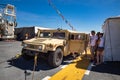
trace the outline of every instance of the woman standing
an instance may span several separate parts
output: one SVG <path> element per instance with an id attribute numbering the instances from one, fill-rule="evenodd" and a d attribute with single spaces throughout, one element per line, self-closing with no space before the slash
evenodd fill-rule
<path id="1" fill-rule="evenodd" d="M 104 42 L 103 33 L 100 33 L 99 36 L 100 38 L 98 40 L 97 45 L 98 43 L 97 54 L 97 61 L 96 65 L 97 65 L 103 62 L 103 56 L 104 46 Z"/>

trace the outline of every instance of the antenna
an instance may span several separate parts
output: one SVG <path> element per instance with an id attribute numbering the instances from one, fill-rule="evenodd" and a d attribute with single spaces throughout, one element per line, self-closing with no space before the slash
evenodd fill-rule
<path id="1" fill-rule="evenodd" d="M 73 28 L 72 29 L 72 30 L 76 30 L 74 28 L 70 23 L 61 13 L 51 1 L 52 0 L 48 0 L 50 6 L 52 6 L 52 7 L 63 20 L 63 22 L 64 20 L 66 24 L 70 26 L 69 27 Z"/>

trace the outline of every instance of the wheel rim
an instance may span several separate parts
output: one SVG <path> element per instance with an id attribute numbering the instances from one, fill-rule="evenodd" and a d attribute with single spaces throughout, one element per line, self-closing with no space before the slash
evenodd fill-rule
<path id="1" fill-rule="evenodd" d="M 56 62 L 59 62 L 61 60 L 62 56 L 60 52 L 59 52 L 56 59 Z"/>

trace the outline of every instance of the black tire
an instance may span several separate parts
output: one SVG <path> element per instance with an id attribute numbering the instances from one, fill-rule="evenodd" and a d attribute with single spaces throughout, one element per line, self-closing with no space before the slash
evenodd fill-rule
<path id="1" fill-rule="evenodd" d="M 21 54 L 22 52 L 21 57 L 22 55 L 23 59 L 28 60 L 32 59 L 34 57 L 27 55 L 24 51 L 26 50 L 24 49 L 23 48 Z"/>
<path id="2" fill-rule="evenodd" d="M 48 61 L 49 65 L 53 67 L 57 67 L 61 65 L 63 58 L 63 51 L 59 48 L 57 48 L 56 51 L 52 52 L 49 53 Z"/>

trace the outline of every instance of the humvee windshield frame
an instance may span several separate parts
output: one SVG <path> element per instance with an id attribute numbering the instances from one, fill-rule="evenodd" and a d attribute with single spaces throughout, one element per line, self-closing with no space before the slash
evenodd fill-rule
<path id="1" fill-rule="evenodd" d="M 65 30 L 38 30 L 37 37 L 40 38 L 49 38 L 62 39 L 69 39 L 65 36 L 67 36 L 67 31 Z"/>
<path id="2" fill-rule="evenodd" d="M 51 33 L 49 32 L 40 32 L 39 37 L 42 38 L 50 38 L 51 37 Z"/>

